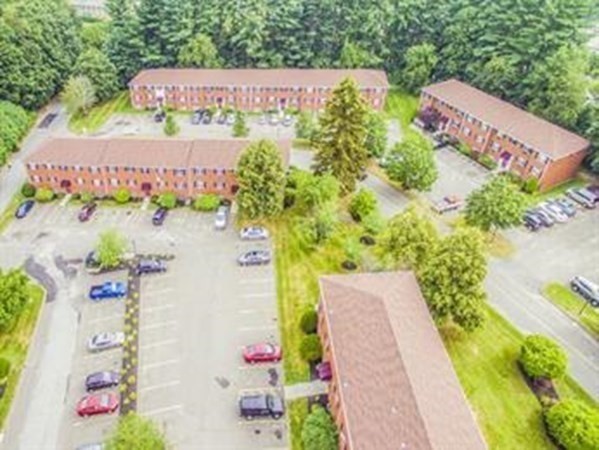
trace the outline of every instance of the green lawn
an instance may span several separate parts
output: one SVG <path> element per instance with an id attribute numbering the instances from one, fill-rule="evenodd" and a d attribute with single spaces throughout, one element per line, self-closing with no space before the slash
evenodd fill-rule
<path id="1" fill-rule="evenodd" d="M 417 114 L 419 101 L 418 97 L 400 90 L 396 88 L 392 88 L 388 93 L 384 111 L 389 118 L 398 119 L 405 137 L 412 133 L 417 133 L 409 127 Z"/>
<path id="2" fill-rule="evenodd" d="M 14 218 L 14 215 L 20 203 L 25 199 L 19 190 L 13 197 L 10 202 L 2 213 L 0 213 L 0 233 L 7 227 Z"/>
<path id="3" fill-rule="evenodd" d="M 579 176 L 578 177 L 568 181 L 553 188 L 548 191 L 542 193 L 538 193 L 531 196 L 531 202 L 535 204 L 549 199 L 563 195 L 566 190 L 571 188 L 575 188 L 582 187 L 587 183 L 584 179 Z"/>
<path id="4" fill-rule="evenodd" d="M 86 116 L 79 114 L 75 115 L 70 118 L 69 127 L 74 133 L 83 134 L 95 132 L 115 113 L 145 113 L 146 111 L 136 109 L 131 106 L 128 91 L 122 91 L 112 99 L 98 105 L 94 106 Z"/>
<path id="5" fill-rule="evenodd" d="M 581 315 L 581 311 L 587 302 L 582 297 L 574 293 L 568 287 L 556 282 L 552 282 L 544 286 L 542 291 L 544 296 L 557 306 L 560 309 L 579 323 L 591 334 L 599 339 L 599 312 L 594 308 L 589 305 L 585 307 Z"/>
<path id="6" fill-rule="evenodd" d="M 308 414 L 308 403 L 307 399 L 297 399 L 287 403 L 287 419 L 289 424 L 291 445 L 291 450 L 303 450 L 303 446 L 301 442 L 301 431 L 302 425 Z"/>
<path id="7" fill-rule="evenodd" d="M 25 362 L 30 341 L 33 334 L 44 297 L 44 291 L 39 285 L 32 284 L 30 290 L 30 300 L 23 312 L 12 328 L 6 332 L 0 333 L 0 357 L 8 359 L 11 363 L 11 371 L 9 376 L 7 389 L 4 395 L 0 401 L 0 429 L 3 427 L 18 385 L 21 372 Z"/>

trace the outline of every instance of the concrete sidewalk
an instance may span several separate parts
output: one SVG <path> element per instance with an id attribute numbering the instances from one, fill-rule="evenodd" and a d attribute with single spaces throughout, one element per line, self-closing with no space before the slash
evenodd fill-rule
<path id="1" fill-rule="evenodd" d="M 328 391 L 328 384 L 322 381 L 318 380 L 314 380 L 314 381 L 285 386 L 284 389 L 285 400 L 292 400 L 300 398 L 316 396 L 326 394 Z"/>

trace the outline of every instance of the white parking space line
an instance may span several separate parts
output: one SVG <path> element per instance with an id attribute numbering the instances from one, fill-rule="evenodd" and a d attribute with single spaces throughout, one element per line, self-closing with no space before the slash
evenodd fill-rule
<path id="1" fill-rule="evenodd" d="M 181 383 L 179 380 L 175 380 L 170 382 L 151 386 L 145 387 L 140 389 L 140 392 L 148 392 L 156 390 L 163 389 L 179 385 Z"/>
<path id="2" fill-rule="evenodd" d="M 76 427 L 89 424 L 94 426 L 103 425 L 111 421 L 117 421 L 116 413 L 117 415 L 116 411 L 113 415 L 106 415 L 103 417 L 89 417 L 85 419 L 80 419 L 73 422 L 73 426 Z"/>
<path id="3" fill-rule="evenodd" d="M 267 330 L 273 330 L 277 329 L 278 326 L 276 325 L 263 325 L 265 326 L 245 327 L 240 327 L 239 330 L 242 331 L 248 331 Z"/>
<path id="4" fill-rule="evenodd" d="M 242 295 L 242 298 L 260 298 L 273 297 L 274 295 L 274 293 L 270 292 L 266 293 L 260 293 L 246 294 Z"/>
<path id="5" fill-rule="evenodd" d="M 179 323 L 176 321 L 167 321 L 169 322 L 155 323 L 151 324 L 140 327 L 140 331 L 145 331 L 153 329 L 157 329 L 165 327 L 172 327 L 177 325 Z"/>
<path id="6" fill-rule="evenodd" d="M 165 287 L 157 289 L 152 288 L 148 286 L 148 291 L 143 293 L 146 296 L 151 296 L 151 297 L 155 296 L 159 296 L 171 292 L 175 291 L 175 287 Z"/>
<path id="7" fill-rule="evenodd" d="M 94 352 L 96 353 L 89 352 L 82 358 L 87 359 L 91 359 L 93 358 L 99 360 L 103 360 L 117 357 L 120 358 L 120 357 L 117 353 L 115 348 L 112 352 L 112 350 L 107 350 L 103 352 Z"/>
<path id="8" fill-rule="evenodd" d="M 172 360 L 167 360 L 155 363 L 145 364 L 144 365 L 142 361 L 141 367 L 142 371 L 153 369 L 173 364 L 180 362 L 180 360 L 178 359 L 170 359 Z"/>
<path id="9" fill-rule="evenodd" d="M 160 408 L 143 412 L 141 412 L 143 416 L 149 416 L 162 414 L 170 412 L 179 410 L 183 408 L 183 405 L 179 404 L 171 406 L 162 408 Z"/>
<path id="10" fill-rule="evenodd" d="M 240 282 L 240 284 L 252 284 L 269 283 L 273 281 L 273 279 L 271 278 L 261 278 L 259 279 L 242 279 Z"/>
<path id="11" fill-rule="evenodd" d="M 141 309 L 142 313 L 151 313 L 168 309 L 173 308 L 176 306 L 173 304 L 160 304 L 162 305 L 143 308 Z"/>
<path id="12" fill-rule="evenodd" d="M 114 320 L 123 319 L 123 314 L 118 314 L 120 315 L 116 315 L 100 317 L 84 321 L 87 324 L 91 325 L 102 322 Z"/>
<path id="13" fill-rule="evenodd" d="M 169 339 L 162 341 L 153 343 L 140 346 L 141 351 L 142 350 L 146 350 L 157 347 L 166 345 L 170 345 L 178 343 L 178 339 Z"/>

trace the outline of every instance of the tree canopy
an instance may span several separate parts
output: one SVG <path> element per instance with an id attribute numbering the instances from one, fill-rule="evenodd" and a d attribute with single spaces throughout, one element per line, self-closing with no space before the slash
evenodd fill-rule
<path id="1" fill-rule="evenodd" d="M 107 56 L 101 51 L 95 48 L 91 48 L 81 53 L 76 62 L 73 70 L 73 74 L 87 77 L 90 81 L 94 88 L 95 95 L 98 101 L 104 101 L 112 97 L 119 90 L 119 83 L 116 68 Z"/>
<path id="2" fill-rule="evenodd" d="M 61 95 L 61 99 L 68 113 L 72 115 L 78 114 L 80 113 L 86 115 L 97 100 L 94 86 L 89 78 L 85 76 L 70 77 Z"/>
<path id="3" fill-rule="evenodd" d="M 280 150 L 274 142 L 267 140 L 262 140 L 251 143 L 242 153 L 238 163 L 237 172 L 237 179 L 239 187 L 237 195 L 237 200 L 239 207 L 240 215 L 246 218 L 253 219 L 261 217 L 268 217 L 278 214 L 283 208 L 283 204 L 285 185 L 285 172 Z"/>
<path id="4" fill-rule="evenodd" d="M 314 168 L 317 173 L 331 173 L 340 183 L 342 191 L 346 193 L 354 190 L 358 179 L 366 167 L 368 155 L 364 144 L 366 136 L 366 118 L 368 109 L 361 95 L 356 82 L 353 78 L 346 78 L 334 89 L 331 96 L 327 101 L 324 112 L 319 118 L 319 132 L 315 142 L 316 153 L 314 159 Z"/>
<path id="5" fill-rule="evenodd" d="M 315 405 L 308 416 L 303 423 L 301 433 L 301 439 L 304 450 L 335 450 L 338 448 L 337 437 L 337 428 L 330 415 L 321 405 Z"/>
<path id="6" fill-rule="evenodd" d="M 116 428 L 109 437 L 106 443 L 106 450 L 166 450 L 167 444 L 164 435 L 158 428 L 155 423 L 134 413 L 130 413 L 121 417 Z"/>
<path id="7" fill-rule="evenodd" d="M 527 375 L 533 378 L 546 378 L 553 379 L 560 378 L 565 374 L 567 367 L 567 356 L 563 349 L 556 343 L 550 339 L 542 335 L 529 335 L 525 340 L 521 348 L 519 359 L 523 369 Z"/>
<path id="8" fill-rule="evenodd" d="M 431 189 L 438 176 L 435 158 L 433 151 L 432 144 L 425 138 L 416 134 L 412 134 L 401 142 L 397 143 L 393 149 L 392 153 L 393 157 L 386 170 L 389 176 L 392 180 L 400 182 L 407 189 L 413 189 L 421 191 L 427 191 Z"/>
<path id="9" fill-rule="evenodd" d="M 96 249 L 101 269 L 102 268 L 110 268 L 118 266 L 122 261 L 125 252 L 127 247 L 127 242 L 124 236 L 116 230 L 108 230 L 100 234 L 98 243 Z"/>
<path id="10" fill-rule="evenodd" d="M 211 39 L 207 34 L 199 34 L 195 36 L 181 48 L 178 54 L 178 66 L 183 67 L 212 68 L 218 68 L 222 64 L 218 55 L 218 52 Z"/>
<path id="11" fill-rule="evenodd" d="M 588 405 L 579 400 L 570 399 L 566 399 L 548 409 L 545 413 L 545 421 L 549 432 L 564 449 L 587 450 L 593 450 L 599 448 L 599 410 Z"/>
<path id="12" fill-rule="evenodd" d="M 11 325 L 21 312 L 27 303 L 29 298 L 29 279 L 22 270 L 16 269 L 5 271 L 0 270 L 0 330 L 4 330 Z"/>
<path id="13" fill-rule="evenodd" d="M 7 160 L 10 152 L 18 151 L 20 142 L 28 130 L 34 119 L 34 115 L 28 112 L 21 107 L 12 103 L 5 101 L 0 101 L 0 166 L 4 165 Z"/>

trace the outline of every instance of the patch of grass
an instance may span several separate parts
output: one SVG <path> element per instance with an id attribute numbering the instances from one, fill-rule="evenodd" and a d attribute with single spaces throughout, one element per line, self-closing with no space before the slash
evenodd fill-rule
<path id="1" fill-rule="evenodd" d="M 103 125 L 104 125 L 111 116 L 116 113 L 147 113 L 147 111 L 135 109 L 131 105 L 128 91 L 122 91 L 113 98 L 107 101 L 93 107 L 87 115 L 78 114 L 71 116 L 69 123 L 69 127 L 72 132 L 79 134 L 83 134 L 95 132 Z"/>
<path id="2" fill-rule="evenodd" d="M 300 138 L 297 138 L 293 139 L 292 144 L 294 148 L 298 148 L 304 150 L 312 150 L 310 139 Z"/>
<path id="3" fill-rule="evenodd" d="M 404 137 L 405 138 L 411 134 L 417 134 L 417 132 L 410 127 L 418 111 L 419 97 L 396 88 L 389 89 L 384 110 L 389 119 L 396 119 L 399 121 Z"/>
<path id="4" fill-rule="evenodd" d="M 565 313 L 578 323 L 596 338 L 599 338 L 599 311 L 586 303 L 585 299 L 571 291 L 568 287 L 556 282 L 552 282 L 545 285 L 542 290 L 543 295 Z"/>
<path id="5" fill-rule="evenodd" d="M 490 449 L 499 450 L 509 450 L 518 448 L 535 449 L 555 449 L 545 432 L 542 420 L 542 407 L 526 383 L 516 363 L 524 336 L 499 314 L 489 307 L 488 312 L 488 319 L 483 328 L 471 334 L 467 334 L 453 328 L 442 328 L 440 331 L 464 391 L 472 407 L 485 436 Z M 586 392 L 570 378 L 555 382 L 562 398 L 577 398 L 596 408 L 596 404 Z"/>
<path id="6" fill-rule="evenodd" d="M 288 402 L 287 407 L 287 414 L 290 431 L 291 443 L 291 450 L 303 450 L 303 446 L 301 440 L 301 432 L 303 423 L 308 415 L 308 403 L 307 399 L 299 399 Z"/>
<path id="7" fill-rule="evenodd" d="M 0 333 L 0 357 L 4 358 L 10 361 L 11 365 L 11 369 L 6 390 L 0 402 L 0 429 L 3 427 L 18 385 L 21 372 L 26 360 L 27 353 L 31 338 L 35 328 L 44 297 L 44 290 L 39 286 L 31 283 L 30 292 L 30 300 L 21 314 L 10 330 Z"/>
<path id="8" fill-rule="evenodd" d="M 537 193 L 531 196 L 531 204 L 539 203 L 546 200 L 564 195 L 565 191 L 571 188 L 579 188 L 584 186 L 588 183 L 581 177 L 577 177 L 553 188 L 548 191 L 541 193 Z"/>
<path id="9" fill-rule="evenodd" d="M 6 229 L 10 223 L 14 218 L 14 215 L 17 209 L 20 204 L 25 198 L 21 193 L 19 189 L 15 194 L 5 209 L 0 215 L 0 233 Z"/>

